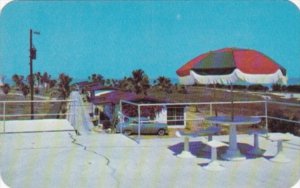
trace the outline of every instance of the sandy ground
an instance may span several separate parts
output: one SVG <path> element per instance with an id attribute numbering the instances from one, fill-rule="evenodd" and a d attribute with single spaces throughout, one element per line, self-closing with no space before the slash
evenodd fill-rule
<path id="1" fill-rule="evenodd" d="M 205 146 L 200 137 L 190 139 L 190 150 L 196 157 L 192 159 L 183 159 L 176 157 L 183 150 L 183 138 L 161 138 L 141 140 L 140 144 L 120 134 L 104 134 L 95 132 L 88 135 L 77 136 L 71 132 L 46 132 L 44 133 L 32 133 L 0 134 L 0 168 L 4 182 L 11 187 L 15 188 L 24 187 L 44 188 L 51 187 L 63 188 L 70 187 L 74 188 L 91 187 L 173 187 L 237 187 L 269 187 L 280 188 L 293 186 L 300 177 L 300 137 L 294 137 L 284 144 L 284 154 L 292 161 L 288 163 L 274 163 L 269 160 L 276 152 L 276 143 L 260 137 L 260 147 L 266 151 L 262 157 L 255 157 L 247 154 L 247 159 L 242 161 L 226 161 L 219 158 L 219 162 L 226 168 L 219 172 L 206 171 L 203 167 L 210 163 L 210 152 L 200 150 Z M 253 136 L 247 135 L 238 135 L 239 146 L 244 154 L 253 146 Z M 228 136 L 214 136 L 215 140 L 228 142 Z M 218 151 L 218 157 L 228 148 L 222 146 Z"/>

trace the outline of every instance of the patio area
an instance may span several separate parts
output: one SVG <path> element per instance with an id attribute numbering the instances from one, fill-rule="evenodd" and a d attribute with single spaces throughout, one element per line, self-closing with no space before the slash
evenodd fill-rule
<path id="1" fill-rule="evenodd" d="M 16 120 L 0 121 L 0 133 L 14 133 L 35 132 L 47 132 L 52 131 L 56 132 L 63 131 L 75 131 L 73 126 L 72 126 L 68 120 L 64 119 L 37 119 L 35 120 Z"/>
<path id="2" fill-rule="evenodd" d="M 219 172 L 207 171 L 203 167 L 210 162 L 210 152 L 201 150 L 204 145 L 202 137 L 190 138 L 190 152 L 197 157 L 190 159 L 182 159 L 176 156 L 183 150 L 183 138 L 165 138 L 145 139 L 139 144 L 121 134 L 107 134 L 95 133 L 79 136 L 71 132 L 47 132 L 45 133 L 33 133 L 1 134 L 0 139 L 0 167 L 2 178 L 6 184 L 12 187 L 200 187 L 272 187 L 276 188 L 291 187 L 300 179 L 300 138 L 293 136 L 291 140 L 283 144 L 283 152 L 291 161 L 287 163 L 278 163 L 268 160 L 277 153 L 277 144 L 259 136 L 260 148 L 266 151 L 261 158 L 247 155 L 247 159 L 242 161 L 225 161 L 219 157 L 227 147 L 218 148 L 218 161 L 225 169 Z M 238 135 L 238 146 L 243 154 L 253 146 L 253 135 Z M 228 142 L 228 135 L 214 136 L 214 140 Z"/>

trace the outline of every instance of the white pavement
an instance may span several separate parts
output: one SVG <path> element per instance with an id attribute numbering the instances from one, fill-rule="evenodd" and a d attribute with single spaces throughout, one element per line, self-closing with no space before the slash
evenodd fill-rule
<path id="1" fill-rule="evenodd" d="M 35 120 L 16 120 L 0 121 L 0 133 L 6 132 L 7 133 L 34 132 L 38 132 L 59 131 L 74 131 L 74 129 L 69 122 L 65 119 L 37 119 Z"/>
<path id="2" fill-rule="evenodd" d="M 90 134 L 92 129 L 93 125 L 90 118 L 89 114 L 86 109 L 86 107 L 79 92 L 75 91 L 72 91 L 70 95 L 70 100 L 74 101 L 75 102 L 71 102 L 70 109 L 70 115 L 68 118 L 68 119 L 71 123 L 71 125 L 81 133 L 79 134 Z"/>
<path id="3" fill-rule="evenodd" d="M 13 188 L 26 187 L 31 188 L 69 188 L 77 188 L 87 187 L 91 188 L 106 187 L 150 187 L 172 188 L 177 187 L 220 187 L 224 188 L 245 187 L 270 187 L 275 188 L 290 187 L 294 185 L 300 177 L 300 138 L 293 136 L 291 140 L 283 145 L 285 154 L 292 160 L 288 163 L 275 163 L 268 160 L 277 153 L 276 143 L 260 137 L 260 147 L 266 151 L 262 157 L 247 156 L 247 160 L 236 162 L 220 160 L 220 155 L 226 148 L 221 147 L 218 151 L 218 161 L 225 169 L 219 172 L 206 171 L 203 167 L 210 162 L 210 152 L 201 151 L 201 138 L 190 139 L 190 150 L 197 157 L 192 159 L 181 159 L 175 156 L 183 150 L 183 142 L 181 138 L 167 138 L 145 139 L 139 144 L 121 134 L 106 134 L 92 133 L 88 135 L 77 136 L 71 132 L 46 132 L 44 133 L 34 133 L 0 134 L 0 169 L 3 181 L 9 186 Z M 238 140 L 243 153 L 250 149 L 254 138 L 248 135 L 239 135 Z M 215 140 L 227 142 L 229 136 L 214 136 Z"/>

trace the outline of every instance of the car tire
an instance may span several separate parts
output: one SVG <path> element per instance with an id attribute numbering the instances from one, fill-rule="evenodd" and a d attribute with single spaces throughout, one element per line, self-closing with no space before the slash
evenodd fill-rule
<path id="1" fill-rule="evenodd" d="M 164 129 L 159 129 L 157 133 L 159 136 L 164 136 L 166 134 L 166 130 Z"/>
<path id="2" fill-rule="evenodd" d="M 131 135 L 132 132 L 129 130 L 125 130 L 124 129 L 123 134 L 127 136 Z"/>

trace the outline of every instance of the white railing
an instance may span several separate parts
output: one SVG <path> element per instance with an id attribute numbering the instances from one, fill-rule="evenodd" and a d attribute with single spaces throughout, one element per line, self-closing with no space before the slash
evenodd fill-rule
<path id="1" fill-rule="evenodd" d="M 137 107 L 138 123 L 141 124 L 141 119 L 140 121 L 141 113 L 141 108 L 147 106 L 160 106 L 164 107 L 169 106 L 201 106 L 203 109 L 205 106 L 209 106 L 209 115 L 212 116 L 213 114 L 214 106 L 221 105 L 230 105 L 232 104 L 231 100 L 230 102 L 202 102 L 180 103 L 161 103 L 143 104 L 135 103 L 130 101 L 122 100 L 120 102 L 120 110 L 122 113 L 122 106 L 125 104 L 133 105 Z M 271 104 L 278 104 L 282 105 L 293 106 L 297 108 L 300 108 L 300 104 L 292 103 L 281 102 L 266 100 L 260 100 L 256 101 L 235 101 L 233 102 L 233 106 L 237 105 L 238 104 L 261 104 L 264 106 L 262 110 L 260 115 L 254 114 L 250 114 L 249 116 L 264 118 L 265 120 L 265 127 L 268 131 L 268 119 L 272 119 L 277 120 L 284 121 L 292 123 L 297 123 L 295 124 L 300 125 L 300 120 L 293 120 L 270 116 L 268 110 L 268 105 Z M 190 118 L 185 117 L 182 121 L 197 121 L 202 120 L 204 119 Z M 140 140 L 140 135 L 141 131 L 139 125 L 137 142 L 141 141 Z M 179 120 L 176 119 L 172 120 L 167 120 L 170 121 L 180 121 L 181 119 Z M 253 109 L 249 111 L 253 113 Z M 232 108 L 230 107 L 228 106 L 228 108 Z M 219 110 L 221 109 L 220 107 Z"/>
<path id="2" fill-rule="evenodd" d="M 16 101 L 9 100 L 5 101 L 0 101 L 0 111 L 2 106 L 2 113 L 0 113 L 0 120 L 2 120 L 3 130 L 4 134 L 5 133 L 6 123 L 6 121 L 11 120 L 20 119 L 29 119 L 32 117 L 35 119 L 46 119 L 50 117 L 58 116 L 62 115 L 65 117 L 62 119 L 67 119 L 74 128 L 75 129 L 76 129 L 76 125 L 72 124 L 69 117 L 71 116 L 70 107 L 71 109 L 72 100 L 36 100 L 32 101 L 28 100 L 20 100 Z M 24 105 L 25 103 L 26 108 L 30 109 L 30 103 L 34 103 L 35 105 L 35 110 L 39 109 L 41 105 L 48 103 L 48 104 L 53 103 L 67 103 L 67 110 L 66 112 L 62 114 L 58 111 L 57 113 L 46 113 L 43 111 L 39 113 L 35 112 L 34 114 L 28 113 L 24 113 L 20 112 L 16 113 L 9 113 L 9 108 L 15 108 L 23 104 Z M 49 110 L 51 107 L 46 108 Z"/>

